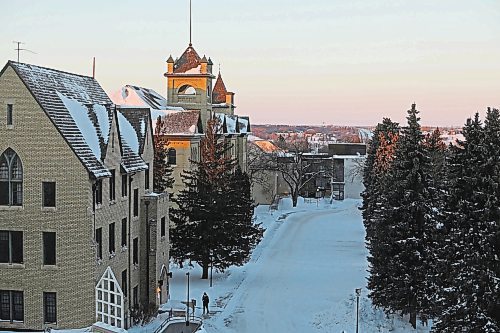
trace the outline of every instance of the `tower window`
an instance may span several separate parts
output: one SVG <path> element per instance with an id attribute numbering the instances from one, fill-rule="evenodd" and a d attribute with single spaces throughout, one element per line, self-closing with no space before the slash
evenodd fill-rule
<path id="1" fill-rule="evenodd" d="M 179 88 L 178 93 L 180 95 L 196 95 L 196 89 L 193 87 L 189 85 L 184 85 Z"/>

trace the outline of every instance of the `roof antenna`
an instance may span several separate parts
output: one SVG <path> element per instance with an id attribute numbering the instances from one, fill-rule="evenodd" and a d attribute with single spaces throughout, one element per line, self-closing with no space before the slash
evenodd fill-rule
<path id="1" fill-rule="evenodd" d="M 192 7 L 191 3 L 192 1 L 190 0 L 189 5 L 190 5 L 189 9 L 189 13 L 190 17 L 189 18 L 189 46 L 192 46 Z"/>
<path id="2" fill-rule="evenodd" d="M 93 57 L 93 61 L 92 74 L 92 78 L 95 79 L 95 57 Z"/>
<path id="3" fill-rule="evenodd" d="M 37 53 L 28 49 L 22 48 L 20 48 L 21 43 L 22 44 L 26 44 L 23 42 L 17 41 L 13 41 L 13 43 L 17 44 L 17 48 L 15 49 L 13 49 L 17 51 L 17 62 L 20 62 L 20 51 L 27 51 L 34 54 L 38 54 Z"/>

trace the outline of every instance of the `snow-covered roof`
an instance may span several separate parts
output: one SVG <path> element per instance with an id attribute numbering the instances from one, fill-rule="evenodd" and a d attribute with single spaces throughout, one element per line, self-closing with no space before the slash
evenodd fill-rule
<path id="1" fill-rule="evenodd" d="M 181 107 L 177 107 L 169 106 L 166 99 L 158 93 L 152 89 L 130 85 L 126 85 L 119 91 L 114 92 L 110 95 L 111 99 L 115 104 L 119 105 L 123 108 L 128 107 L 148 107 L 152 109 L 159 110 L 167 110 L 180 111 L 185 110 Z"/>
<path id="2" fill-rule="evenodd" d="M 164 115 L 165 127 L 165 135 L 192 135 L 201 134 L 202 132 L 201 120 L 199 111 L 184 111 L 182 112 L 169 112 Z"/>
<path id="3" fill-rule="evenodd" d="M 281 150 L 281 149 L 268 140 L 264 140 L 260 139 L 261 140 L 255 140 L 250 142 L 253 144 L 254 144 L 262 150 L 263 152 L 270 153 L 276 152 Z"/>
<path id="4" fill-rule="evenodd" d="M 89 172 L 97 178 L 110 176 L 110 173 L 101 161 L 103 148 L 109 134 L 109 128 L 106 121 L 106 115 L 104 111 L 108 112 L 108 122 L 110 109 L 112 103 L 97 81 L 91 77 L 74 74 L 28 64 L 9 61 L 6 66 L 11 66 L 21 79 L 62 135 L 76 155 Z"/>
<path id="5" fill-rule="evenodd" d="M 230 115 L 223 113 L 219 113 L 215 112 L 214 114 L 219 120 L 222 126 L 221 129 L 224 134 L 246 134 L 250 133 L 250 126 L 249 117 L 238 116 L 234 115 Z"/>
<path id="6" fill-rule="evenodd" d="M 10 65 L 21 79 L 85 167 L 95 178 L 110 177 L 111 173 L 103 164 L 110 133 L 111 121 L 113 117 L 112 102 L 99 84 L 94 78 L 37 66 L 9 61 L 5 68 Z M 122 163 L 127 170 L 144 170 L 148 167 L 139 155 L 139 136 L 128 120 L 118 113 L 118 120 L 123 154 Z"/>
<path id="7" fill-rule="evenodd" d="M 201 62 L 201 58 L 191 44 L 190 44 L 181 56 L 181 57 L 176 60 L 174 64 L 174 73 L 185 73 L 192 69 L 193 69 L 199 66 Z"/>

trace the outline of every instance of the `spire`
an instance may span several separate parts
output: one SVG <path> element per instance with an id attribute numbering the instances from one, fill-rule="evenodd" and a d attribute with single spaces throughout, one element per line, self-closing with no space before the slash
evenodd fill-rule
<path id="1" fill-rule="evenodd" d="M 171 54 L 167 60 L 167 63 L 174 63 L 174 61 L 172 57 L 172 56 Z"/>
<path id="2" fill-rule="evenodd" d="M 192 1 L 190 0 L 189 5 L 189 46 L 192 46 L 192 5 Z"/>

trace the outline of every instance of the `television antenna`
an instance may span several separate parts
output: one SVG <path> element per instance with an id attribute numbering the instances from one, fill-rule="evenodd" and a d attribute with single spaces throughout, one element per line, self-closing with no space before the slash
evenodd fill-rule
<path id="1" fill-rule="evenodd" d="M 20 60 L 20 51 L 26 51 L 34 54 L 38 54 L 37 53 L 33 51 L 28 49 L 22 48 L 19 46 L 26 44 L 23 42 L 17 41 L 13 41 L 14 44 L 17 44 L 17 48 L 13 49 L 17 51 L 17 62 L 21 61 Z"/>

